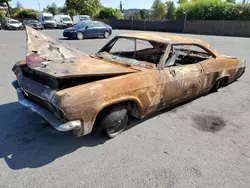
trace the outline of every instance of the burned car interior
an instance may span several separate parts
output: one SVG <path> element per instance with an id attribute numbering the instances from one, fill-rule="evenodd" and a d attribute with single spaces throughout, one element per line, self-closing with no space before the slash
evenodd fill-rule
<path id="1" fill-rule="evenodd" d="M 155 68 L 159 63 L 166 50 L 167 44 L 151 41 L 143 40 L 132 38 L 119 38 L 110 43 L 110 45 L 106 46 L 107 47 L 103 49 L 99 52 L 105 52 L 117 57 L 124 58 L 133 59 L 141 62 L 148 63 L 150 63 L 147 65 L 150 65 Z M 129 47 L 122 47 L 124 46 L 131 46 Z M 123 45 L 120 45 L 120 43 L 123 44 Z"/>
<path id="2" fill-rule="evenodd" d="M 192 64 L 198 63 L 208 59 L 214 57 L 213 54 L 212 54 L 206 50 L 198 46 L 190 44 L 191 45 L 183 44 L 173 44 L 170 51 L 169 56 L 164 66 L 165 67 L 176 66 Z"/>
<path id="3" fill-rule="evenodd" d="M 127 58 L 130 64 L 132 59 L 142 62 L 147 63 L 147 65 L 151 65 L 151 69 L 157 67 L 163 57 L 164 54 L 168 45 L 172 45 L 167 59 L 165 65 L 164 63 L 164 68 L 172 66 L 178 66 L 192 64 L 200 62 L 215 57 L 212 53 L 201 47 L 196 45 L 190 44 L 176 44 L 158 43 L 160 42 L 142 40 L 134 38 L 119 38 L 111 42 L 110 44 L 100 51 L 100 53 L 109 53 L 114 57 L 111 59 L 119 59 L 125 62 Z M 129 45 L 120 45 L 120 43 L 125 44 L 131 43 L 129 48 L 125 48 L 122 46 L 129 46 Z"/>

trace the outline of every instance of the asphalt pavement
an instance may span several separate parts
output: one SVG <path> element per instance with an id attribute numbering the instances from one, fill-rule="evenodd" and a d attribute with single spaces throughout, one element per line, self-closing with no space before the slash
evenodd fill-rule
<path id="1" fill-rule="evenodd" d="M 168 111 L 164 111 L 143 121 L 134 121 L 133 126 L 115 139 L 109 140 L 98 134 L 92 134 L 85 137 L 75 138 L 66 133 L 61 133 L 54 130 L 37 115 L 18 103 L 16 93 L 10 84 L 15 77 L 11 70 L 14 63 L 25 58 L 26 38 L 24 31 L 0 31 L 0 162 L 0 187 L 36 188 L 43 187 L 82 187 L 129 188 L 146 187 L 151 188 L 155 187 L 198 188 L 210 188 L 224 187 L 234 188 L 249 187 L 250 183 L 250 77 L 248 69 L 250 58 L 250 38 L 245 38 L 193 35 L 187 35 L 207 41 L 219 51 L 224 54 L 239 57 L 247 60 L 247 69 L 242 78 L 218 92 L 204 96 Z M 88 39 L 80 41 L 63 39 L 61 30 L 42 31 L 61 42 L 90 54 L 98 51 L 109 39 Z M 114 30 L 112 37 L 117 34 L 131 31 Z M 206 128 L 211 126 L 216 128 Z"/>

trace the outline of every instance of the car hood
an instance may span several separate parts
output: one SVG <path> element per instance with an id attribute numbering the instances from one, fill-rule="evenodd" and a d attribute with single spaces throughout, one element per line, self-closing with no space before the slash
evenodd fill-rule
<path id="1" fill-rule="evenodd" d="M 57 78 L 80 77 L 87 76 L 118 75 L 136 72 L 140 70 L 128 66 L 100 59 L 94 56 L 91 56 L 70 47 L 61 45 L 56 41 L 44 35 L 40 32 L 28 26 L 27 26 L 26 30 L 27 36 L 27 42 L 26 63 L 29 68 L 40 72 Z"/>
<path id="2" fill-rule="evenodd" d="M 8 24 L 11 26 L 16 27 L 20 27 L 21 25 L 21 23 L 17 24 L 19 23 L 15 24 Z"/>

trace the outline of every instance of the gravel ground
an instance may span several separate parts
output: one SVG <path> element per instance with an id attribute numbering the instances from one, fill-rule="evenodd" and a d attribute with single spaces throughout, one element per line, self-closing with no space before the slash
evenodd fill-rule
<path id="1" fill-rule="evenodd" d="M 79 187 L 105 187 L 109 188 L 116 187 L 132 188 L 139 187 L 183 187 L 187 188 L 224 187 L 236 188 L 250 186 L 250 95 L 250 77 L 248 70 L 238 81 L 216 93 L 205 96 L 171 110 L 160 113 L 144 121 L 133 121 L 134 126 L 113 140 L 109 140 L 98 134 L 93 134 L 80 138 L 75 138 L 66 133 L 60 133 L 50 128 L 39 116 L 18 104 L 15 90 L 11 87 L 11 82 L 14 78 L 11 68 L 16 61 L 24 58 L 25 50 L 25 33 L 21 31 L 0 31 L 0 57 L 1 61 L 0 88 L 1 93 L 0 106 L 0 187 Z M 246 38 L 186 35 L 202 39 L 210 43 L 222 53 L 243 58 L 250 62 L 250 39 Z M 100 49 L 108 40 L 104 39 L 91 39 L 80 41 L 72 41 L 60 39 L 61 42 L 77 48 L 88 53 L 93 53 Z M 62 30 L 52 31 L 43 32 L 57 39 L 62 36 Z M 217 129 L 208 129 L 209 125 L 214 125 Z M 114 31 L 113 36 L 124 31 Z"/>

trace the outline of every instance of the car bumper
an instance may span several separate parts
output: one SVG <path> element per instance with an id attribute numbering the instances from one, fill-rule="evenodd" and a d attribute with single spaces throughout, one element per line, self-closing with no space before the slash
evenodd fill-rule
<path id="1" fill-rule="evenodd" d="M 32 28 L 37 29 L 43 29 L 45 27 L 41 26 L 31 26 Z"/>
<path id="2" fill-rule="evenodd" d="M 66 131 L 75 131 L 79 130 L 80 131 L 82 127 L 82 122 L 79 120 L 71 121 L 64 123 L 63 123 L 52 114 L 52 113 L 38 105 L 34 103 L 26 98 L 23 91 L 19 85 L 17 81 L 13 81 L 12 84 L 13 86 L 16 90 L 18 98 L 19 103 L 26 107 L 35 112 L 45 119 L 46 121 L 50 123 L 50 125 L 56 129 L 56 130 L 65 132 Z"/>
<path id="3" fill-rule="evenodd" d="M 49 23 L 45 23 L 44 26 L 44 28 L 56 28 L 58 26 L 55 24 Z"/>
<path id="4" fill-rule="evenodd" d="M 76 32 L 64 32 L 63 35 L 64 37 L 71 38 L 76 38 Z"/>

